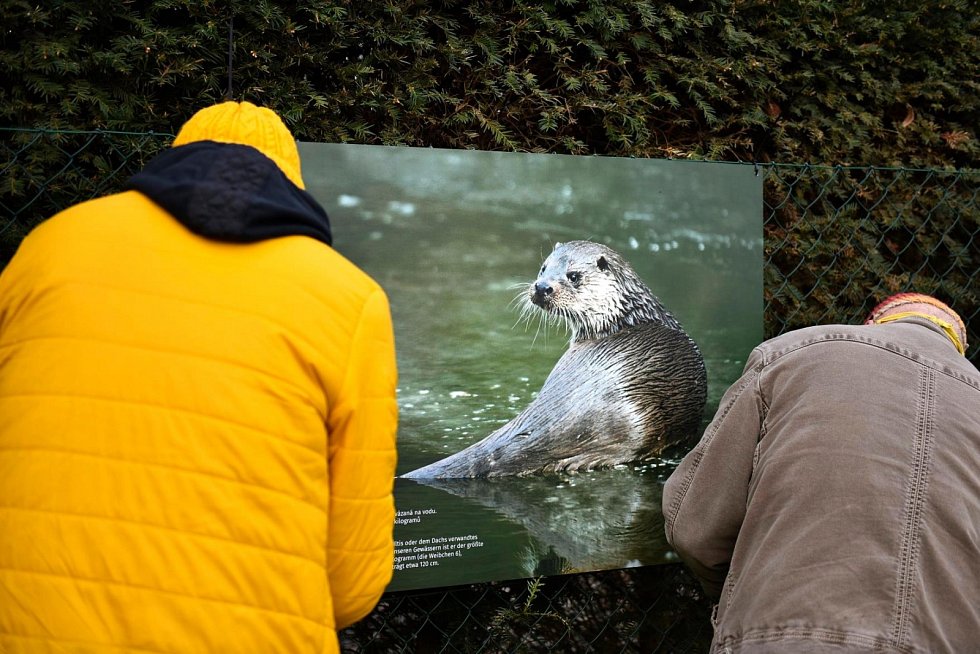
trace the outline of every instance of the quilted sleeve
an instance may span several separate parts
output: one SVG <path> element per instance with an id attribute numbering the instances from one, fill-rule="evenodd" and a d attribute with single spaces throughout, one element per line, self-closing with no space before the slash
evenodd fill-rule
<path id="1" fill-rule="evenodd" d="M 667 540 L 696 575 L 707 593 L 715 600 L 720 596 L 745 512 L 755 450 L 763 428 L 764 409 L 758 387 L 761 367 L 758 352 L 754 351 L 741 378 L 727 390 L 712 421 L 697 446 L 687 454 L 666 482 L 663 495 L 663 506 Z"/>
<path id="2" fill-rule="evenodd" d="M 341 629 L 364 617 L 373 609 L 391 578 L 393 561 L 393 531 L 394 517 L 393 484 L 396 460 L 397 408 L 395 394 L 397 379 L 393 332 L 388 302 L 384 293 L 379 288 L 369 298 L 364 307 L 351 346 L 349 363 L 340 397 L 329 418 L 329 455 L 330 499 L 328 543 L 328 573 L 334 608 L 335 628 Z"/>

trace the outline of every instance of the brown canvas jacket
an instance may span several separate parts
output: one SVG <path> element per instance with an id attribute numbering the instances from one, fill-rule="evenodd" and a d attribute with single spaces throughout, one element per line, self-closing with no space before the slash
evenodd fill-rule
<path id="1" fill-rule="evenodd" d="M 666 483 L 663 500 L 668 540 L 700 579 L 707 592 L 717 599 L 713 652 L 980 652 L 980 373 L 930 321 L 909 317 L 886 325 L 860 326 L 831 325 L 802 329 L 761 344 L 749 357 L 742 377 L 728 390 L 700 443 L 685 457 Z"/>

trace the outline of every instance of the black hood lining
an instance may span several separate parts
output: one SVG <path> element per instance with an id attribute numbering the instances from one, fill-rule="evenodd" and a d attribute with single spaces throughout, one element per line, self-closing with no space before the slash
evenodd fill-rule
<path id="1" fill-rule="evenodd" d="M 194 233 L 212 240 L 249 243 L 285 236 L 300 235 L 311 237 L 331 246 L 332 236 L 328 216 L 313 196 L 290 181 L 273 161 L 254 148 L 248 146 L 210 141 L 199 141 L 170 149 L 157 156 L 127 182 L 126 188 L 139 191 L 148 197 Z"/>

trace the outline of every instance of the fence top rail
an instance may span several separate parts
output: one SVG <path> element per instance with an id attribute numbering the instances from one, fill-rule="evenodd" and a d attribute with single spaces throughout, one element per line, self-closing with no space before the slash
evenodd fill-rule
<path id="1" fill-rule="evenodd" d="M 800 163 L 737 161 L 724 161 L 704 159 L 677 159 L 707 163 L 738 165 L 749 165 L 758 168 L 825 171 L 863 171 L 917 173 L 955 174 L 961 176 L 980 176 L 980 168 L 931 168 L 872 165 L 812 164 L 808 162 Z M 167 137 L 174 138 L 174 134 L 167 132 L 158 132 L 150 130 L 144 132 L 109 130 L 83 130 L 51 128 L 0 127 L 0 132 L 17 132 L 47 134 L 126 136 Z"/>
<path id="2" fill-rule="evenodd" d="M 817 165 L 808 163 L 786 163 L 772 162 L 759 165 L 775 169 L 789 169 L 823 171 L 863 171 L 917 173 L 952 174 L 963 176 L 980 175 L 980 168 L 930 168 L 914 167 L 867 165 Z"/>
<path id="3" fill-rule="evenodd" d="M 168 132 L 157 132 L 150 130 L 142 132 L 136 131 L 128 131 L 106 130 L 97 129 L 93 130 L 82 130 L 49 128 L 0 127 L 0 132 L 18 132 L 48 134 L 87 135 L 130 136 L 165 137 L 172 137 L 176 136 Z"/>

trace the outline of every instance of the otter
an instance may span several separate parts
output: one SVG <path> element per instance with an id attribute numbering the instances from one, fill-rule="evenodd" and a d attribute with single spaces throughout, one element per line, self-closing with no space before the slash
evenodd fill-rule
<path id="1" fill-rule="evenodd" d="M 650 460 L 669 447 L 697 439 L 707 394 L 706 369 L 698 346 L 620 254 L 605 245 L 588 241 L 557 243 L 523 294 L 525 313 L 540 309 L 547 317 L 564 325 L 570 333 L 569 346 L 552 369 L 534 401 L 515 418 L 480 441 L 452 455 L 403 475 L 408 479 L 473 478 L 587 470 Z"/>

